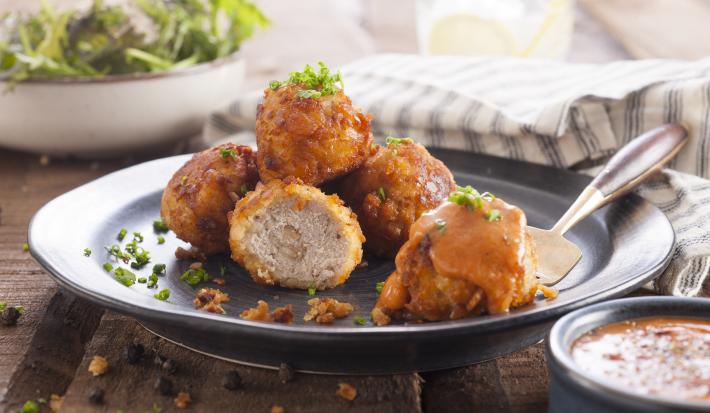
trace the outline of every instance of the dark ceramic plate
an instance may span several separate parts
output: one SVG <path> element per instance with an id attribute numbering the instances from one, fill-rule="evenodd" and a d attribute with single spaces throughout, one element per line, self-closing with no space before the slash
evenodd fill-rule
<path id="1" fill-rule="evenodd" d="M 583 259 L 560 285 L 560 295 L 554 300 L 539 299 L 533 304 L 504 314 L 435 323 L 382 326 L 356 326 L 350 317 L 328 326 L 302 322 L 308 298 L 307 292 L 259 285 L 226 256 L 212 257 L 206 265 L 210 274 L 217 274 L 222 263 L 227 265 L 226 285 L 220 288 L 232 297 L 225 307 L 228 315 L 215 315 L 193 309 L 194 289 L 178 278 L 190 263 L 175 260 L 173 253 L 177 246 L 186 246 L 169 232 L 165 245 L 158 245 L 151 224 L 159 215 L 161 191 L 171 176 L 189 156 L 179 156 L 149 162 L 118 171 L 64 194 L 43 207 L 34 217 L 29 230 L 30 252 L 62 285 L 85 298 L 139 319 L 148 329 L 179 344 L 218 357 L 254 365 L 274 367 L 285 361 L 301 371 L 336 373 L 384 373 L 433 370 L 469 364 L 517 351 L 542 339 L 557 317 L 578 307 L 628 293 L 659 274 L 668 263 L 675 233 L 663 213 L 636 195 L 627 196 L 601 210 L 574 228 L 567 236 L 583 250 Z M 432 150 L 433 154 L 448 165 L 460 185 L 470 184 L 483 191 L 489 191 L 524 209 L 531 225 L 546 228 L 552 225 L 590 180 L 587 176 L 526 163 L 447 150 Z M 116 234 L 124 227 L 131 231 L 140 231 L 145 237 L 144 246 L 152 253 L 152 263 L 167 263 L 167 275 L 160 278 L 160 288 L 171 288 L 170 304 L 153 299 L 154 291 L 141 284 L 126 288 L 100 267 L 108 259 L 103 247 L 116 242 Z M 384 280 L 393 268 L 392 260 L 369 259 L 369 266 L 356 270 L 345 285 L 318 294 L 354 304 L 354 315 L 367 317 L 376 299 L 375 283 Z M 258 323 L 239 319 L 239 312 L 255 305 L 260 298 L 275 306 L 292 304 L 297 318 L 292 325 Z M 94 250 L 90 258 L 82 255 L 86 246 Z M 139 272 L 147 277 L 151 265 Z"/>

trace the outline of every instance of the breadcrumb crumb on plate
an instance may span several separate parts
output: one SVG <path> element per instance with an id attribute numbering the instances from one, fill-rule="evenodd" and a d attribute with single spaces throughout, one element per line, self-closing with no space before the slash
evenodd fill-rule
<path id="1" fill-rule="evenodd" d="M 318 323 L 323 324 L 327 324 L 331 323 L 336 319 L 345 318 L 353 311 L 353 307 L 351 304 L 342 302 L 332 298 L 314 298 L 307 301 L 310 307 L 304 317 L 304 321 L 309 321 L 314 320 Z"/>
<path id="2" fill-rule="evenodd" d="M 108 362 L 104 357 L 96 355 L 92 359 L 89 365 L 88 370 L 94 376 L 99 376 L 105 374 L 108 370 L 109 366 Z"/>
<path id="3" fill-rule="evenodd" d="M 353 401 L 357 396 L 357 392 L 356 388 L 351 385 L 347 383 L 339 383 L 337 388 L 336 394 L 343 399 L 349 401 Z"/>

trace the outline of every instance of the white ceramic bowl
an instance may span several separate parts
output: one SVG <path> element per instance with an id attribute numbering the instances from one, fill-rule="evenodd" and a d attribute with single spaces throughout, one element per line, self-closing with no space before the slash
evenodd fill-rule
<path id="1" fill-rule="evenodd" d="M 174 71 L 128 75 L 111 75 L 100 78 L 66 78 L 47 80 L 33 80 L 19 83 L 13 91 L 5 92 L 6 83 L 0 82 L 0 146 L 15 149 L 51 155 L 75 155 L 81 157 L 110 157 L 168 145 L 173 142 L 198 134 L 208 114 L 234 99 L 244 79 L 245 63 L 238 53 L 229 57 Z"/>

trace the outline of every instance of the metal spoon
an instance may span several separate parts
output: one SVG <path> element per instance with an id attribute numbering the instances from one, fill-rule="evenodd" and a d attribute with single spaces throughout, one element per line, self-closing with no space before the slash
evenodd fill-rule
<path id="1" fill-rule="evenodd" d="M 678 153 L 687 141 L 687 129 L 679 124 L 667 124 L 651 130 L 633 140 L 614 154 L 603 169 L 583 191 L 566 212 L 550 230 L 528 227 L 534 239 L 539 261 L 538 278 L 541 283 L 547 286 L 555 285 L 566 276 L 582 257 L 582 252 L 578 246 L 563 237 L 568 230 L 598 209 L 628 192 L 657 172 Z"/>

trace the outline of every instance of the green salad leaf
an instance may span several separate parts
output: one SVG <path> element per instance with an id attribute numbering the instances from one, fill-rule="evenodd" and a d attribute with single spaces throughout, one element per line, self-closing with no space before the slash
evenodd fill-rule
<path id="1" fill-rule="evenodd" d="M 103 5 L 103 0 L 95 0 L 87 12 L 55 10 L 46 0 L 42 0 L 40 12 L 29 16 L 11 12 L 0 20 L 0 48 L 0 80 L 7 80 L 12 84 L 33 78 L 79 77 L 98 77 L 110 74 L 122 74 L 165 71 L 182 68 L 228 56 L 238 50 L 243 42 L 259 29 L 269 26 L 269 21 L 251 0 L 132 0 L 131 6 L 137 9 L 138 18 L 131 17 L 124 7 Z M 147 27 L 138 27 L 136 20 L 148 21 Z"/>

